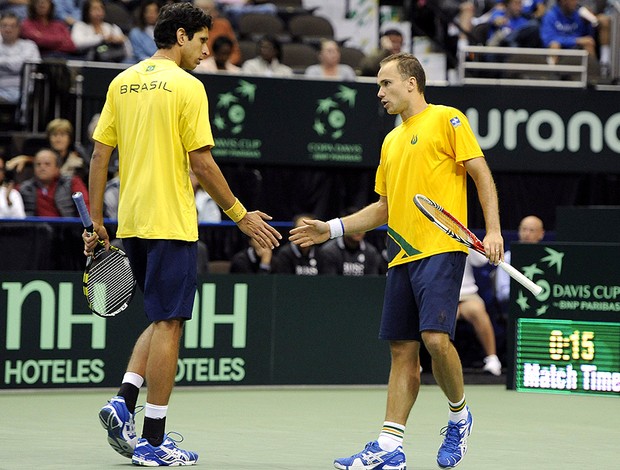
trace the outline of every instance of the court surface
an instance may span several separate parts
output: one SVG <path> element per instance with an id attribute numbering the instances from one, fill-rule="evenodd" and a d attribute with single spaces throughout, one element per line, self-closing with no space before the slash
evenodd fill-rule
<path id="1" fill-rule="evenodd" d="M 216 470 L 308 470 L 331 469 L 333 458 L 349 455 L 362 449 L 366 442 L 376 439 L 383 420 L 385 397 L 385 387 L 295 388 L 178 388 L 174 391 L 167 422 L 168 430 L 181 432 L 186 439 L 181 446 L 199 452 L 198 467 Z M 475 422 L 467 456 L 458 468 L 464 470 L 506 469 L 523 470 L 547 469 L 551 470 L 619 468 L 620 430 L 620 400 L 616 397 L 567 396 L 507 391 L 503 385 L 468 385 L 466 392 Z M 0 469 L 109 469 L 136 468 L 109 447 L 97 418 L 98 411 L 115 390 L 85 391 L 25 391 L 0 393 Z M 439 434 L 447 419 L 447 404 L 437 385 L 423 385 L 408 425 L 404 446 L 409 470 L 436 469 L 435 456 L 441 441 Z M 137 423 L 140 434 L 143 413 L 139 413 Z"/>

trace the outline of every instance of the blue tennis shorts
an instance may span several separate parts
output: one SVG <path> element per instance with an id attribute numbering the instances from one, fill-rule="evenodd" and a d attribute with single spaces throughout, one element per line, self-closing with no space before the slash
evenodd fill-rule
<path id="1" fill-rule="evenodd" d="M 388 270 L 379 338 L 387 340 L 412 340 L 421 341 L 421 332 L 429 330 L 445 332 L 454 340 L 459 295 L 466 261 L 466 252 L 450 252 L 436 255 L 393 267 Z"/>
<path id="2" fill-rule="evenodd" d="M 146 316 L 152 322 L 179 318 L 184 319 L 191 319 L 197 284 L 197 243 L 177 240 L 163 240 L 132 238 L 126 238 L 121 241 L 131 263 L 133 273 L 136 278 L 138 285 L 144 294 L 144 303 Z"/>

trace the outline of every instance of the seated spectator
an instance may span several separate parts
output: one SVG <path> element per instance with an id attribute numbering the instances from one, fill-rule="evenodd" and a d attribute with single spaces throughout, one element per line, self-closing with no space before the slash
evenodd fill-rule
<path id="1" fill-rule="evenodd" d="M 579 7 L 576 0 L 558 0 L 556 4 L 548 10 L 542 18 L 541 29 L 541 38 L 544 47 L 555 49 L 582 49 L 588 51 L 589 63 L 596 64 L 597 60 L 595 33 L 593 25 L 581 17 L 578 11 Z M 609 70 L 609 35 L 601 35 L 601 69 Z M 550 64 L 557 63 L 558 56 L 548 58 Z"/>
<path id="2" fill-rule="evenodd" d="M 209 31 L 208 47 L 210 51 L 214 51 L 214 44 L 216 39 L 222 36 L 227 37 L 232 43 L 232 48 L 229 60 L 232 64 L 237 65 L 241 64 L 241 53 L 236 34 L 230 21 L 225 17 L 220 15 L 219 9 L 216 6 L 214 0 L 194 0 L 194 6 L 203 10 L 212 17 L 212 26 Z"/>
<path id="3" fill-rule="evenodd" d="M 484 300 L 478 295 L 478 287 L 475 281 L 473 267 L 480 267 L 485 265 L 488 261 L 484 256 L 472 250 L 470 250 L 466 263 L 460 294 L 457 318 L 461 318 L 471 324 L 482 347 L 485 355 L 483 361 L 484 362 L 483 371 L 490 373 L 496 376 L 500 376 L 502 372 L 502 365 L 497 355 L 496 346 L 495 333 L 486 308 Z"/>
<path id="4" fill-rule="evenodd" d="M 194 72 L 201 73 L 222 73 L 237 74 L 241 72 L 241 68 L 233 64 L 230 60 L 233 44 L 229 38 L 225 36 L 219 36 L 214 42 L 209 57 L 201 61 L 199 65 L 194 70 Z"/>
<path id="5" fill-rule="evenodd" d="M 61 165 L 61 174 L 71 176 L 78 175 L 85 183 L 87 180 L 87 165 L 83 156 L 75 147 L 73 138 L 74 128 L 70 121 L 66 119 L 58 118 L 49 122 L 46 128 L 46 133 L 50 148 L 60 157 Z M 33 164 L 35 157 L 27 155 L 18 155 L 7 162 L 8 168 L 16 171 L 20 176 L 28 166 Z"/>
<path id="6" fill-rule="evenodd" d="M 380 62 L 389 55 L 401 52 L 404 39 L 402 33 L 395 29 L 388 29 L 380 36 L 380 48 L 363 59 L 360 64 L 361 76 L 367 76 L 376 77 L 380 67 Z"/>
<path id="7" fill-rule="evenodd" d="M 275 272 L 279 274 L 312 275 L 310 276 L 319 275 L 318 262 L 316 257 L 317 247 L 313 246 L 309 247 L 301 247 L 291 242 L 289 242 L 279 248 L 274 257 Z M 298 227 L 304 224 L 303 219 L 315 219 L 316 217 L 311 214 L 299 214 L 293 218 L 293 227 Z"/>
<path id="8" fill-rule="evenodd" d="M 488 46 L 526 47 L 542 47 L 538 21 L 529 19 L 522 14 L 522 0 L 505 0 L 504 8 L 494 8 L 489 20 L 489 33 L 487 43 Z"/>
<path id="9" fill-rule="evenodd" d="M 27 18 L 29 0 L 0 0 L 0 16 L 6 14 L 11 13 L 17 16 L 21 21 Z"/>
<path id="10" fill-rule="evenodd" d="M 325 39 L 321 41 L 320 50 L 318 56 L 319 60 L 319 64 L 309 66 L 304 72 L 307 77 L 339 80 L 346 81 L 354 81 L 357 77 L 354 69 L 348 65 L 340 63 L 341 57 L 340 48 L 337 42 L 333 40 L 327 40 Z"/>
<path id="11" fill-rule="evenodd" d="M 548 0 L 523 0 L 521 12 L 526 18 L 535 20 L 540 21 L 542 17 L 545 13 L 547 8 L 546 1 Z"/>
<path id="12" fill-rule="evenodd" d="M 136 63 L 151 57 L 157 50 L 154 40 L 154 28 L 160 9 L 160 4 L 158 0 L 144 0 L 139 7 L 136 21 L 136 25 L 129 33 L 129 39 L 131 43 L 133 51 L 133 61 Z"/>
<path id="13" fill-rule="evenodd" d="M 544 238 L 545 232 L 542 220 L 536 216 L 532 215 L 523 218 L 520 222 L 518 229 L 518 241 L 522 243 L 538 244 Z M 495 273 L 495 294 L 496 298 L 500 304 L 504 304 L 509 300 L 510 290 L 510 277 L 503 269 L 497 269 Z M 511 260 L 511 250 L 506 250 L 504 256 L 505 261 L 510 264 Z"/>
<path id="14" fill-rule="evenodd" d="M 6 173 L 4 160 L 0 157 L 0 219 L 6 218 L 9 219 L 20 219 L 25 217 L 25 213 L 23 201 L 21 195 L 15 188 L 15 182 L 11 173 Z"/>
<path id="15" fill-rule="evenodd" d="M 243 14 L 250 13 L 255 13 L 276 15 L 278 10 L 275 4 L 263 1 L 247 0 L 217 0 L 218 5 L 229 20 L 234 28 L 238 28 L 239 19 Z"/>
<path id="16" fill-rule="evenodd" d="M 364 241 L 365 233 L 346 234 L 340 237 L 328 241 L 319 247 L 318 257 L 319 261 L 319 274 L 356 276 L 369 275 L 377 275 L 381 274 L 383 262 L 382 256 L 374 246 Z M 349 208 L 341 215 L 344 216 L 357 212 L 357 208 Z"/>
<path id="17" fill-rule="evenodd" d="M 55 7 L 55 18 L 64 22 L 67 26 L 71 27 L 78 21 L 82 21 L 82 13 L 80 7 L 82 1 L 70 0 L 53 0 Z"/>
<path id="18" fill-rule="evenodd" d="M 85 0 L 82 9 L 82 21 L 76 22 L 71 30 L 71 37 L 77 49 L 84 59 L 105 62 L 121 62 L 130 61 L 132 57 L 131 44 L 118 25 L 105 22 L 105 6 L 102 0 Z"/>
<path id="19" fill-rule="evenodd" d="M 34 41 L 37 45 L 42 58 L 58 57 L 59 58 L 68 58 L 76 52 L 76 48 L 71 38 L 71 34 L 67 25 L 62 21 L 55 19 L 55 8 L 52 0 L 30 0 L 28 11 L 28 18 L 23 21 L 22 26 L 22 37 Z"/>
<path id="20" fill-rule="evenodd" d="M 204 190 L 200 184 L 194 173 L 190 169 L 190 180 L 192 184 L 195 195 L 195 200 L 198 218 L 198 222 L 203 222 L 218 223 L 222 221 L 221 211 L 219 207 L 212 198 L 207 191 Z"/>
<path id="21" fill-rule="evenodd" d="M 40 60 L 39 50 L 36 44 L 31 40 L 19 38 L 20 34 L 21 26 L 19 18 L 13 13 L 4 13 L 0 19 L 0 35 L 2 39 L 0 43 L 0 103 L 18 104 L 20 98 L 22 66 L 27 61 L 35 61 Z"/>
<path id="22" fill-rule="evenodd" d="M 29 216 L 56 217 L 77 217 L 78 213 L 71 196 L 74 192 L 79 191 L 83 193 L 87 207 L 89 202 L 87 189 L 83 181 L 77 176 L 62 175 L 60 171 L 60 158 L 52 149 L 41 149 L 34 156 L 34 177 L 23 182 L 19 187 L 19 191 L 23 199 L 25 212 Z"/>
<path id="23" fill-rule="evenodd" d="M 611 56 L 611 28 L 612 24 L 611 11 L 612 7 L 611 2 L 615 0 L 582 0 L 578 3 L 581 5 L 577 10 L 580 16 L 590 23 L 595 29 L 598 35 L 597 40 L 599 47 L 599 51 L 601 70 L 601 77 L 607 78 L 611 72 L 610 68 Z M 616 11 L 620 11 L 620 3 L 616 3 Z"/>
<path id="24" fill-rule="evenodd" d="M 231 258 L 230 273 L 270 274 L 272 271 L 272 250 L 269 248 L 263 248 L 253 239 L 249 239 L 249 247 L 238 252 Z"/>
<path id="25" fill-rule="evenodd" d="M 289 77 L 293 76 L 293 72 L 292 68 L 281 63 L 281 44 L 275 37 L 267 35 L 261 38 L 257 44 L 257 50 L 258 56 L 244 62 L 242 66 L 242 72 L 246 74 L 279 77 Z"/>

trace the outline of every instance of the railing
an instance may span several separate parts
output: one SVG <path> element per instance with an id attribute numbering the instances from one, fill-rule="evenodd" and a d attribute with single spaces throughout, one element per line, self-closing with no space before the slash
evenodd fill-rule
<path id="1" fill-rule="evenodd" d="M 583 50 L 576 50 L 475 46 L 468 46 L 459 51 L 459 75 L 460 83 L 471 85 L 495 85 L 540 86 L 570 88 L 583 88 L 587 87 L 588 53 Z M 558 57 L 558 64 L 547 64 L 547 57 Z"/>

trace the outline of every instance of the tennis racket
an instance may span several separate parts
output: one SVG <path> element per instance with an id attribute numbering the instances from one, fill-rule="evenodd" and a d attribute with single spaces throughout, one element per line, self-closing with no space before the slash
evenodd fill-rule
<path id="1" fill-rule="evenodd" d="M 123 251 L 113 246 L 106 250 L 103 242 L 99 241 L 92 255 L 88 257 L 83 277 L 83 292 L 88 302 L 89 307 L 93 313 L 102 317 L 110 317 L 115 316 L 127 308 L 133 297 L 136 286 L 136 281 L 130 266 L 129 259 Z M 83 225 L 88 233 L 92 233 L 94 229 L 92 221 L 81 192 L 76 192 L 72 196 Z"/>
<path id="2" fill-rule="evenodd" d="M 486 256 L 483 244 L 476 235 L 469 230 L 459 221 L 441 206 L 424 195 L 418 194 L 414 198 L 414 202 L 417 207 L 428 219 L 449 236 L 464 245 Z M 503 270 L 512 278 L 518 282 L 536 296 L 542 292 L 542 288 L 529 279 L 519 271 L 509 264 L 501 260 L 498 265 Z"/>

